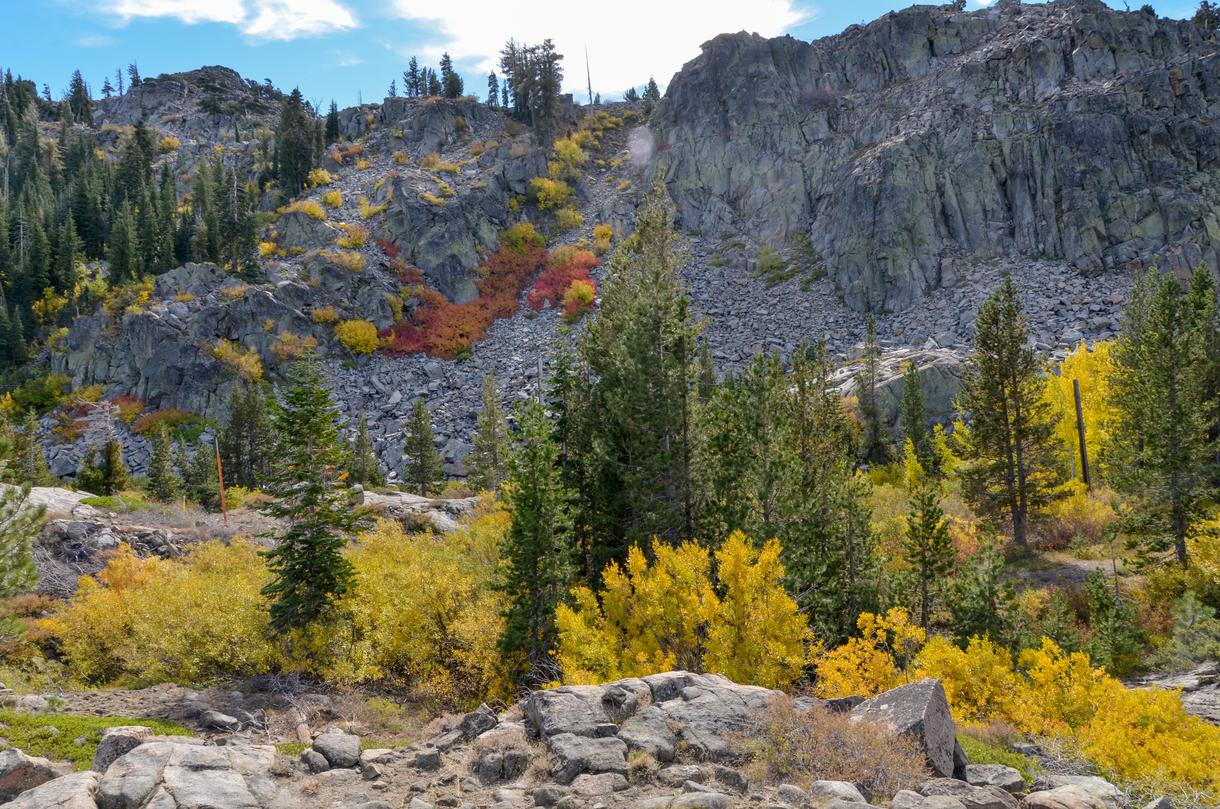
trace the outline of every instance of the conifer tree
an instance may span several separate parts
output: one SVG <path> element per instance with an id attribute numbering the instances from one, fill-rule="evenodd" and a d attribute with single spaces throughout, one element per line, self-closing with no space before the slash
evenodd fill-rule
<path id="1" fill-rule="evenodd" d="M 110 99 L 114 94 L 115 90 L 108 76 L 104 80 L 101 91 L 104 99 Z"/>
<path id="2" fill-rule="evenodd" d="M 396 78 L 392 80 L 387 91 L 387 98 L 398 98 L 398 91 Z"/>
<path id="3" fill-rule="evenodd" d="M 1016 609 L 1016 598 L 1012 584 L 1005 577 L 1004 559 L 996 543 L 990 540 L 970 560 L 954 582 L 950 607 L 953 618 L 953 634 L 958 644 L 964 647 L 973 636 L 988 637 L 998 645 L 1009 645 Z"/>
<path id="4" fill-rule="evenodd" d="M 472 450 L 467 457 L 470 485 L 477 490 L 496 490 L 504 479 L 507 463 L 508 426 L 499 398 L 499 393 L 494 375 L 489 372 L 484 379 L 482 391 L 482 408 L 477 419 L 477 430 Z"/>
<path id="5" fill-rule="evenodd" d="M 903 390 L 899 408 L 899 422 L 902 438 L 911 443 L 916 457 L 922 468 L 931 474 L 936 474 L 935 465 L 935 456 L 932 446 L 931 435 L 927 427 L 926 412 L 922 384 L 922 374 L 914 362 L 907 364 L 903 378 Z"/>
<path id="6" fill-rule="evenodd" d="M 88 87 L 79 69 L 73 72 L 69 86 L 68 104 L 75 122 L 93 126 L 92 110 L 93 104 Z"/>
<path id="7" fill-rule="evenodd" d="M 340 137 L 340 123 L 338 107 L 336 102 L 332 99 L 327 113 L 325 127 L 325 140 L 328 145 L 337 141 Z"/>
<path id="8" fill-rule="evenodd" d="M 48 468 L 44 450 L 38 436 L 39 426 L 33 411 L 27 411 L 23 418 L 20 429 L 16 432 L 13 449 L 16 465 L 17 479 L 35 486 L 52 485 L 55 481 Z"/>
<path id="9" fill-rule="evenodd" d="M 874 464 L 881 464 L 888 460 L 888 447 L 883 435 L 878 397 L 881 352 L 877 338 L 875 318 L 870 315 L 867 321 L 867 329 L 860 369 L 855 376 L 855 388 L 858 400 L 862 423 L 862 454 L 867 461 Z"/>
<path id="10" fill-rule="evenodd" d="M 381 472 L 379 461 L 375 453 L 366 417 L 362 410 L 359 416 L 357 434 L 349 453 L 348 470 L 349 474 L 348 479 L 350 484 L 358 484 L 366 486 L 379 486 L 384 484 L 385 480 L 384 476 Z"/>
<path id="11" fill-rule="evenodd" d="M 443 91 L 443 85 L 441 81 L 434 70 L 428 68 L 427 73 L 427 95 L 431 97 L 438 97 L 442 95 Z"/>
<path id="12" fill-rule="evenodd" d="M 125 201 L 116 215 L 112 226 L 108 251 L 110 283 L 120 286 L 141 276 L 139 238 L 129 205 Z"/>
<path id="13" fill-rule="evenodd" d="M 227 485 L 241 486 L 252 489 L 258 488 L 270 472 L 275 436 L 271 423 L 270 404 L 262 386 L 257 383 L 237 386 L 231 394 L 227 419 L 218 437 Z"/>
<path id="14" fill-rule="evenodd" d="M 463 81 L 461 77 L 453 68 L 451 57 L 447 52 L 442 54 L 440 62 L 441 82 L 444 97 L 454 99 L 463 95 Z"/>
<path id="15" fill-rule="evenodd" d="M 408 97 L 417 97 L 421 95 L 420 81 L 421 81 L 419 65 L 416 57 L 412 56 L 409 62 L 408 69 L 403 73 L 404 91 Z"/>
<path id="16" fill-rule="evenodd" d="M 157 424 L 152 436 L 152 450 L 148 473 L 148 485 L 150 493 L 158 500 L 164 502 L 171 502 L 177 499 L 181 489 L 181 482 L 174 470 L 169 431 L 165 424 Z"/>
<path id="17" fill-rule="evenodd" d="M 509 463 L 509 485 L 505 487 L 505 499 L 513 520 L 501 544 L 502 586 L 508 598 L 505 629 L 500 641 L 501 650 L 522 670 L 519 680 L 533 687 L 558 677 L 552 653 L 558 641 L 554 612 L 571 585 L 572 521 L 570 506 L 572 495 L 563 483 L 553 428 L 539 403 L 531 402 L 518 411 L 519 431 Z"/>
<path id="18" fill-rule="evenodd" d="M 488 73 L 487 82 L 488 93 L 486 102 L 488 106 L 495 107 L 499 106 L 500 100 L 500 91 L 498 78 L 496 72 L 492 71 Z"/>
<path id="19" fill-rule="evenodd" d="M 919 623 L 925 629 L 929 626 L 933 592 L 955 568 L 956 550 L 952 542 L 940 503 L 940 494 L 934 480 L 926 479 L 918 482 L 910 495 L 906 531 L 903 543 L 903 553 L 906 561 L 913 571 L 919 588 L 920 604 Z M 914 449 L 908 444 L 909 452 L 913 455 Z"/>
<path id="20" fill-rule="evenodd" d="M 0 598 L 9 598 L 28 590 L 37 582 L 38 574 L 32 557 L 32 546 L 41 529 L 45 516 L 45 505 L 33 506 L 27 502 L 31 486 L 27 481 L 18 486 L 5 486 L 0 492 Z M 0 476 L 4 468 L 0 465 Z"/>
<path id="21" fill-rule="evenodd" d="M 292 196 L 299 194 L 304 187 L 313 164 L 312 128 L 302 95 L 295 87 L 284 103 L 276 132 L 275 170 L 286 193 Z"/>
<path id="22" fill-rule="evenodd" d="M 271 627 L 283 635 L 326 617 L 335 601 L 351 589 L 354 571 L 342 552 L 350 536 L 361 524 L 362 514 L 352 507 L 348 493 L 342 485 L 344 455 L 336 425 L 338 414 L 319 363 L 311 358 L 294 363 L 287 371 L 285 388 L 274 421 L 278 449 L 273 469 L 264 489 L 274 498 L 259 508 L 288 523 L 275 548 L 266 554 L 272 578 L 262 591 L 270 599 Z"/>
<path id="23" fill-rule="evenodd" d="M 1209 391 L 1208 341 L 1216 339 L 1215 291 L 1187 294 L 1173 275 L 1161 275 L 1154 268 L 1138 277 L 1114 353 L 1117 373 L 1112 384 L 1113 403 L 1118 413 L 1110 476 L 1117 489 L 1140 498 L 1141 507 L 1132 511 L 1126 527 L 1147 557 L 1155 557 L 1170 550 L 1181 567 L 1188 564 L 1186 536 L 1204 501 L 1208 498 L 1211 479 L 1208 464 L 1215 451 L 1209 431 L 1214 427 L 1216 401 Z M 1196 281 L 1201 289 L 1213 289 L 1207 279 Z"/>
<path id="24" fill-rule="evenodd" d="M 112 437 L 99 448 L 92 450 L 86 462 L 82 467 L 78 475 L 77 483 L 81 489 L 100 495 L 114 495 L 130 487 L 130 479 L 128 470 L 122 456 L 122 446 L 117 439 Z"/>
<path id="25" fill-rule="evenodd" d="M 404 470 L 404 482 L 411 486 L 422 495 L 426 496 L 435 492 L 444 477 L 443 460 L 435 447 L 431 416 L 423 399 L 419 398 L 415 400 L 409 421 L 405 428 L 404 455 L 406 462 Z"/>
<path id="26" fill-rule="evenodd" d="M 963 474 L 966 492 L 981 515 L 994 519 L 1003 517 L 1011 524 L 1013 539 L 1019 547 L 1028 546 L 1029 521 L 1037 512 L 1058 494 L 1056 488 L 1053 439 L 1053 414 L 1042 398 L 1042 366 L 1028 340 L 1028 330 L 1015 283 L 1006 274 L 999 288 L 980 306 L 974 328 L 974 351 L 966 368 L 958 406 L 969 415 L 970 427 L 964 455 L 969 462 Z"/>

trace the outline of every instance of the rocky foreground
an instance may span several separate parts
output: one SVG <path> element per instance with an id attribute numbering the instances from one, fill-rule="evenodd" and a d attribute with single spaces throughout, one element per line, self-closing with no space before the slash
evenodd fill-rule
<path id="1" fill-rule="evenodd" d="M 302 723 L 295 730 L 305 748 L 295 759 L 260 741 L 268 738 L 265 715 L 236 711 L 230 716 L 195 699 L 196 724 L 211 730 L 211 738 L 155 737 L 147 727 L 111 728 L 103 738 L 90 771 L 64 774 L 54 763 L 10 749 L 0 756 L 0 807 L 15 809 L 283 809 L 298 807 L 393 809 L 556 807 L 560 809 L 639 807 L 646 809 L 725 809 L 736 806 L 854 809 L 887 803 L 899 809 L 1118 809 L 1125 797 L 1112 784 L 1093 776 L 1045 776 L 1028 785 L 1017 770 L 1001 765 L 970 765 L 956 740 L 956 731 L 940 681 L 923 679 L 870 699 L 852 698 L 828 701 L 803 696 L 793 701 L 796 711 L 850 712 L 853 721 L 882 723 L 918 743 L 926 761 L 928 778 L 890 797 L 847 782 L 754 783 L 745 767 L 759 715 L 780 692 L 736 684 L 722 677 L 677 671 L 596 686 L 569 686 L 535 692 L 500 714 L 486 706 L 449 722 L 434 736 L 402 749 L 365 749 L 360 738 L 335 725 L 313 733 Z"/>

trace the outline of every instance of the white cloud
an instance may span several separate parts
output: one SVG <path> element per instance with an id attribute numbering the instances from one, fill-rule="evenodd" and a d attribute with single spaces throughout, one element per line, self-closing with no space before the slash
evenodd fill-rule
<path id="1" fill-rule="evenodd" d="M 497 64 L 499 51 L 508 37 L 534 44 L 549 36 L 564 56 L 565 88 L 580 97 L 586 93 L 585 46 L 595 91 L 610 96 L 618 96 L 630 86 L 643 84 L 652 74 L 663 87 L 685 62 L 698 55 L 700 45 L 717 34 L 745 30 L 775 37 L 812 15 L 796 7 L 793 0 L 674 0 L 622 0 L 593 7 L 564 0 L 539 0 L 521 4 L 496 0 L 392 0 L 399 16 L 436 27 L 442 38 L 430 52 L 421 51 L 420 55 L 434 61 L 444 49 L 456 60 L 471 63 L 484 72 Z M 482 94 L 482 83 L 473 89 Z"/>
<path id="2" fill-rule="evenodd" d="M 106 10 L 118 15 L 125 23 L 134 18 L 172 17 L 188 24 L 207 22 L 234 24 L 251 38 L 267 40 L 287 40 L 357 27 L 357 21 L 353 13 L 337 0 L 107 0 Z"/>
<path id="3" fill-rule="evenodd" d="M 356 27 L 356 18 L 349 9 L 334 0 L 254 0 L 254 16 L 243 23 L 243 31 L 249 36 L 264 39 L 287 40 L 339 30 L 346 30 Z"/>

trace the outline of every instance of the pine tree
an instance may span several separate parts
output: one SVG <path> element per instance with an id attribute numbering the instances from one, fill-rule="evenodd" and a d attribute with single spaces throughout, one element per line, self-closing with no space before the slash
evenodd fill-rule
<path id="1" fill-rule="evenodd" d="M 1146 555 L 1156 556 L 1171 550 L 1180 566 L 1188 565 L 1186 537 L 1191 524 L 1209 495 L 1210 477 L 1209 462 L 1215 451 L 1209 433 L 1215 422 L 1212 410 L 1217 404 L 1209 392 L 1208 343 L 1215 328 L 1215 292 L 1187 295 L 1173 275 L 1161 275 L 1153 268 L 1137 279 L 1114 353 L 1117 372 L 1112 386 L 1113 402 L 1118 414 L 1110 476 L 1117 489 L 1140 498 L 1141 507 L 1132 511 L 1126 526 Z M 1201 288 L 1211 288 L 1208 280 L 1199 282 Z"/>
<path id="2" fill-rule="evenodd" d="M 79 69 L 73 72 L 69 87 L 68 102 L 74 121 L 91 126 L 93 125 L 93 118 L 92 114 L 93 104 L 88 87 Z"/>
<path id="3" fill-rule="evenodd" d="M 128 66 L 127 72 L 129 81 L 129 87 L 134 88 L 139 87 L 142 83 L 141 77 L 137 65 L 133 63 Z"/>
<path id="4" fill-rule="evenodd" d="M 110 81 L 109 77 L 105 77 L 102 87 L 102 94 L 104 99 L 109 99 L 114 95 L 115 91 L 114 87 Z"/>
<path id="5" fill-rule="evenodd" d="M 435 71 L 431 69 L 427 69 L 427 90 L 426 94 L 431 97 L 438 97 L 442 95 L 443 91 L 443 86 Z"/>
<path id="6" fill-rule="evenodd" d="M 60 227 L 60 232 L 53 271 L 54 285 L 59 292 L 70 299 L 75 296 L 75 289 L 78 278 L 77 266 L 81 255 L 81 244 L 76 232 L 76 226 L 70 209 Z"/>
<path id="7" fill-rule="evenodd" d="M 1089 639 L 1086 647 L 1091 662 L 1095 665 L 1105 667 L 1113 673 L 1122 674 L 1130 671 L 1134 664 L 1138 663 L 1141 644 L 1134 605 L 1122 598 L 1116 583 L 1112 586 L 1106 573 L 1101 570 L 1094 570 L 1085 582 L 1085 593 L 1089 609 Z"/>
<path id="8" fill-rule="evenodd" d="M 171 502 L 177 499 L 181 489 L 181 482 L 175 473 L 171 453 L 171 443 L 168 428 L 163 423 L 156 426 L 152 438 L 152 450 L 148 473 L 148 488 L 153 497 L 162 502 Z"/>
<path id="9" fill-rule="evenodd" d="M 958 405 L 969 414 L 970 428 L 964 454 L 969 463 L 964 472 L 964 488 L 979 514 L 994 519 L 1002 516 L 1010 522 L 1014 541 L 1023 548 L 1028 545 L 1029 520 L 1057 494 L 1054 468 L 1053 414 L 1042 398 L 1041 364 L 1028 341 L 1028 329 L 1014 282 L 1006 274 L 999 288 L 981 305 L 975 322 L 974 351 L 966 368 Z"/>
<path id="10" fill-rule="evenodd" d="M 937 474 L 935 467 L 935 455 L 932 448 L 931 435 L 927 427 L 926 414 L 922 384 L 922 375 L 915 362 L 907 363 L 903 378 L 903 391 L 899 407 L 899 424 L 903 439 L 911 443 L 916 457 L 923 469 L 932 474 Z"/>
<path id="11" fill-rule="evenodd" d="M 348 480 L 350 484 L 358 484 L 366 486 L 382 486 L 386 480 L 381 472 L 379 461 L 375 453 L 365 414 L 361 412 L 359 416 L 356 438 L 349 452 L 348 469 Z"/>
<path id="12" fill-rule="evenodd" d="M 488 73 L 487 84 L 488 91 L 487 98 L 487 106 L 496 107 L 500 104 L 500 91 L 498 78 L 496 72 L 492 71 Z"/>
<path id="13" fill-rule="evenodd" d="M 435 492 L 444 477 L 443 460 L 435 446 L 431 417 L 424 400 L 420 398 L 415 400 L 409 421 L 405 428 L 404 453 L 406 460 L 404 471 L 404 481 L 420 494 L 426 496 Z"/>
<path id="14" fill-rule="evenodd" d="M 440 62 L 441 85 L 443 94 L 447 98 L 455 99 L 463 95 L 463 81 L 460 75 L 454 71 L 451 58 L 447 52 L 442 54 Z"/>
<path id="15" fill-rule="evenodd" d="M 919 483 L 910 495 L 910 506 L 903 546 L 905 560 L 914 572 L 919 589 L 920 601 L 919 623 L 925 630 L 929 625 L 934 589 L 948 577 L 955 567 L 956 553 L 940 503 L 940 494 L 934 481 L 926 480 Z"/>
<path id="16" fill-rule="evenodd" d="M 950 607 L 953 618 L 953 634 L 958 644 L 964 647 L 973 636 L 988 637 L 997 644 L 1008 646 L 1016 612 L 1016 596 L 1012 585 L 1005 577 L 1005 567 L 1003 557 L 995 542 L 989 542 L 971 559 L 954 583 Z"/>
<path id="17" fill-rule="evenodd" d="M 505 487 L 505 499 L 513 520 L 501 544 L 502 586 L 508 597 L 505 628 L 500 640 L 500 649 L 524 670 L 517 679 L 532 687 L 558 677 L 552 652 L 557 646 L 558 637 L 554 612 L 571 585 L 572 520 L 570 505 L 572 498 L 561 477 L 558 450 L 552 428 L 540 404 L 533 402 L 517 411 L 520 428 L 509 464 L 509 485 Z"/>
<path id="18" fill-rule="evenodd" d="M 32 410 L 27 412 L 22 421 L 21 428 L 16 433 L 13 447 L 16 466 L 17 480 L 37 486 L 54 484 L 55 480 L 49 471 L 43 447 L 39 439 L 39 424 Z"/>
<path id="19" fill-rule="evenodd" d="M 396 78 L 392 80 L 387 91 L 387 97 L 392 98 L 398 98 L 398 91 Z"/>
<path id="20" fill-rule="evenodd" d="M 403 73 L 404 91 L 408 97 L 417 97 L 421 95 L 421 80 L 419 67 L 417 58 L 413 55 L 409 62 L 408 69 Z"/>
<path id="21" fill-rule="evenodd" d="M 269 402 L 263 388 L 256 383 L 235 387 L 230 398 L 228 417 L 218 437 L 227 485 L 256 489 L 271 471 L 272 448 L 276 437 L 271 422 Z"/>
<path id="22" fill-rule="evenodd" d="M 472 449 L 466 458 L 469 469 L 469 482 L 475 490 L 496 490 L 505 477 L 507 461 L 508 426 L 499 398 L 499 393 L 494 374 L 488 373 L 484 379 L 482 391 L 482 408 L 477 419 L 477 430 Z"/>
<path id="23" fill-rule="evenodd" d="M 337 141 L 340 137 L 340 126 L 339 111 L 336 102 L 332 99 L 327 113 L 325 127 L 325 140 L 328 145 Z"/>
<path id="24" fill-rule="evenodd" d="M 876 323 L 874 318 L 870 315 L 867 321 L 866 337 L 860 370 L 856 373 L 854 381 L 862 422 L 862 455 L 871 464 L 882 464 L 888 460 L 888 446 L 883 434 L 878 396 L 881 354 L 876 332 Z"/>
<path id="25" fill-rule="evenodd" d="M 309 172 L 313 166 L 312 128 L 300 89 L 295 88 L 284 103 L 276 132 L 275 170 L 286 193 L 292 196 L 298 195 L 306 184 Z"/>
<path id="26" fill-rule="evenodd" d="M 214 446 L 210 444 L 201 444 L 196 446 L 194 453 L 188 458 L 182 457 L 180 465 L 183 494 L 192 502 L 209 511 L 216 511 L 220 509 L 219 473 Z"/>
<path id="27" fill-rule="evenodd" d="M 102 447 L 93 449 L 78 475 L 77 484 L 82 489 L 96 494 L 108 496 L 116 494 L 130 487 L 130 479 L 128 470 L 122 456 L 122 446 L 117 439 L 112 437 L 104 443 Z"/>
<path id="28" fill-rule="evenodd" d="M 19 486 L 4 486 L 0 492 L 0 598 L 9 598 L 29 590 L 37 581 L 38 575 L 32 556 L 33 542 L 39 534 L 45 518 L 45 505 L 33 506 L 27 502 L 30 490 L 30 483 L 24 483 Z M 0 465 L 0 476 L 4 471 Z"/>
<path id="29" fill-rule="evenodd" d="M 608 561 L 623 559 L 630 544 L 656 536 L 669 540 L 693 536 L 694 520 L 691 466 L 693 406 L 697 395 L 697 325 L 691 314 L 681 275 L 686 249 L 679 234 L 670 227 L 673 209 L 662 187 L 657 186 L 647 197 L 637 217 L 635 236 L 630 246 L 616 251 L 610 260 L 598 313 L 580 342 L 580 354 L 590 376 L 597 380 L 587 404 L 587 421 L 593 433 L 591 467 L 596 481 L 591 525 L 594 570 L 600 571 Z"/>
<path id="30" fill-rule="evenodd" d="M 271 626 L 277 633 L 285 634 L 326 618 L 334 602 L 352 587 L 353 569 L 342 553 L 350 535 L 360 527 L 362 514 L 353 508 L 348 494 L 342 485 L 344 455 L 336 427 L 337 411 L 318 361 L 309 359 L 294 363 L 287 371 L 282 401 L 274 420 L 278 449 L 274 467 L 264 489 L 274 498 L 260 507 L 263 511 L 288 523 L 275 548 L 266 554 L 272 578 L 262 591 L 270 599 Z"/>
<path id="31" fill-rule="evenodd" d="M 112 285 L 120 286 L 141 276 L 140 261 L 140 247 L 139 238 L 129 205 L 125 201 L 116 215 L 112 226 L 107 255 L 109 260 L 109 280 Z"/>

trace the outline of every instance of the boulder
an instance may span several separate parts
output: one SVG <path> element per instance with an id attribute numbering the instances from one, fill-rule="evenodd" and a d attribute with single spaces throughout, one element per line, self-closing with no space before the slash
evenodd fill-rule
<path id="1" fill-rule="evenodd" d="M 463 716 L 458 728 L 466 740 L 471 740 L 494 728 L 498 721 L 496 714 L 489 706 L 483 704 L 478 709 Z"/>
<path id="2" fill-rule="evenodd" d="M 157 739 L 140 745 L 115 761 L 102 776 L 97 791 L 97 809 L 199 809 L 267 809 L 276 796 L 277 788 L 271 772 L 276 756 L 273 746 L 237 745 L 216 746 L 168 741 Z"/>
<path id="3" fill-rule="evenodd" d="M 616 730 L 602 704 L 603 686 L 564 686 L 559 688 L 534 692 L 525 700 L 524 709 L 525 717 L 541 738 L 546 739 L 559 734 L 571 734 L 581 736 L 591 736 L 611 734 Z"/>
<path id="4" fill-rule="evenodd" d="M 597 774 L 584 774 L 575 778 L 571 784 L 571 790 L 573 794 L 588 797 L 594 797 L 607 795 L 627 789 L 629 785 L 625 777 L 618 773 L 599 773 Z"/>
<path id="5" fill-rule="evenodd" d="M 234 732 L 240 729 L 241 722 L 236 718 L 227 714 L 214 710 L 207 710 L 199 718 L 200 725 L 205 729 L 228 732 Z"/>
<path id="6" fill-rule="evenodd" d="M 360 756 L 360 737 L 335 729 L 331 729 L 319 735 L 313 742 L 312 748 L 326 758 L 330 766 L 336 768 L 354 768 L 359 764 Z"/>
<path id="7" fill-rule="evenodd" d="M 1035 779 L 1025 800 L 1027 806 L 1039 809 L 1115 809 L 1123 803 L 1123 794 L 1115 785 L 1097 776 L 1071 775 L 1043 775 Z"/>
<path id="8" fill-rule="evenodd" d="M 859 704 L 851 712 L 854 720 L 884 722 L 899 734 L 916 739 L 922 747 L 931 771 L 942 779 L 954 776 L 955 764 L 956 731 L 942 684 L 936 679 L 926 679 L 898 687 Z"/>
<path id="9" fill-rule="evenodd" d="M 900 790 L 891 798 L 890 805 L 890 809 L 915 809 L 926 797 L 912 790 Z"/>
<path id="10" fill-rule="evenodd" d="M 579 774 L 612 772 L 626 775 L 626 761 L 627 745 L 621 740 L 611 737 L 590 738 L 569 733 L 563 733 L 549 739 L 548 745 L 552 756 L 552 772 L 556 780 L 563 784 L 570 784 Z"/>
<path id="11" fill-rule="evenodd" d="M 154 734 L 150 728 L 143 726 L 119 726 L 105 729 L 94 757 L 92 768 L 95 772 L 104 773 L 111 763 L 126 753 L 153 738 Z"/>
<path id="12" fill-rule="evenodd" d="M 966 782 L 976 786 L 994 786 L 1014 794 L 1023 792 L 1025 788 L 1025 781 L 1020 771 L 1008 766 L 996 764 L 970 764 L 965 767 Z"/>
<path id="13" fill-rule="evenodd" d="M 23 792 L 13 800 L 3 805 L 4 809 L 98 809 L 94 798 L 101 775 L 93 770 L 68 774 L 43 783 Z"/>
<path id="14" fill-rule="evenodd" d="M 916 790 L 926 797 L 938 796 L 952 798 L 959 802 L 967 809 L 1017 809 L 1017 800 L 1007 792 L 997 787 L 987 786 L 974 786 L 968 783 L 950 778 L 936 778 L 922 782 Z"/>
<path id="15" fill-rule="evenodd" d="M 636 809 L 729 809 L 733 804 L 733 800 L 730 796 L 713 792 L 694 792 L 671 797 L 656 797 L 635 802 Z"/>
<path id="16" fill-rule="evenodd" d="M 301 761 L 310 772 L 315 774 L 324 772 L 330 769 L 330 764 L 326 757 L 316 750 L 311 748 L 301 752 L 300 757 Z"/>
<path id="17" fill-rule="evenodd" d="M 0 801 L 11 800 L 24 792 L 54 779 L 62 774 L 61 769 L 45 758 L 29 756 L 17 749 L 12 748 L 0 752 Z"/>
<path id="18" fill-rule="evenodd" d="M 1049 790 L 1066 786 L 1078 787 L 1106 801 L 1117 804 L 1123 800 L 1123 793 L 1113 784 L 1105 779 L 1098 776 L 1086 775 L 1053 775 L 1045 774 L 1038 777 L 1031 786 L 1030 792 Z"/>
<path id="19" fill-rule="evenodd" d="M 808 792 L 814 800 L 821 802 L 833 799 L 856 803 L 869 803 L 855 786 L 849 782 L 828 780 L 818 780 L 811 783 Z"/>
<path id="20" fill-rule="evenodd" d="M 678 738 L 671 728 L 668 714 L 659 706 L 651 706 L 629 718 L 620 727 L 617 735 L 631 750 L 641 750 L 651 755 L 658 761 L 663 763 L 673 761 L 676 755 Z"/>

